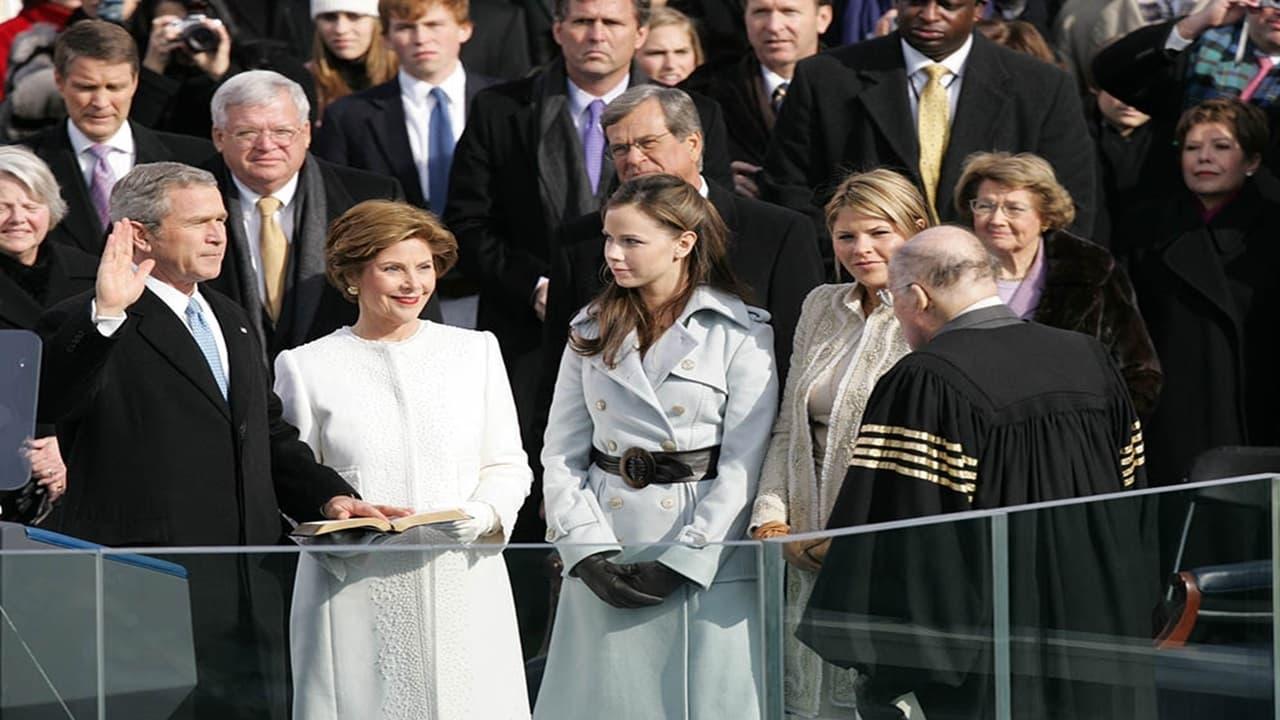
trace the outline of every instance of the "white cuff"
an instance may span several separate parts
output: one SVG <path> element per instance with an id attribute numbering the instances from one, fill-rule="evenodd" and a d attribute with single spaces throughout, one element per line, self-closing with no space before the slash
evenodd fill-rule
<path id="1" fill-rule="evenodd" d="M 96 300 L 91 300 L 91 319 L 94 323 L 96 328 L 101 335 L 105 337 L 111 337 L 123 324 L 127 319 L 127 314 L 121 314 L 117 316 L 102 316 L 97 313 Z"/>

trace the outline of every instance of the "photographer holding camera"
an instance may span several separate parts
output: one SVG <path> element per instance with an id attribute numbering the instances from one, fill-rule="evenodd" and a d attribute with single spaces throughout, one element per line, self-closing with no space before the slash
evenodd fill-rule
<path id="1" fill-rule="evenodd" d="M 160 15 L 152 20 L 151 32 L 143 66 L 159 75 L 164 75 L 176 53 L 199 69 L 215 82 L 221 81 L 231 68 L 231 39 L 222 21 L 197 13 L 184 16 L 172 14 Z"/>

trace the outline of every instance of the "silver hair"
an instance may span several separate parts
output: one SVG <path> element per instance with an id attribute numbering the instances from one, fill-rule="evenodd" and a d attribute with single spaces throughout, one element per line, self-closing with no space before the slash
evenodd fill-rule
<path id="1" fill-rule="evenodd" d="M 169 191 L 174 188 L 182 188 L 196 185 L 217 186 L 217 180 L 213 174 L 205 170 L 174 162 L 157 162 L 137 165 L 114 185 L 110 198 L 110 217 L 113 222 L 126 218 L 139 223 L 154 233 L 171 210 L 169 204 Z"/>
<path id="2" fill-rule="evenodd" d="M 46 163 L 24 146 L 0 146 L 0 175 L 7 175 L 25 188 L 35 201 L 46 206 L 49 212 L 50 228 L 58 224 L 65 216 L 68 209 L 55 178 Z"/>
<path id="3" fill-rule="evenodd" d="M 645 102 L 652 99 L 657 101 L 663 112 L 667 129 L 676 138 L 682 140 L 695 133 L 703 133 L 697 108 L 688 94 L 680 89 L 651 84 L 645 84 L 632 87 L 624 92 L 607 105 L 601 117 L 602 128 L 606 129 L 621 121 Z"/>
<path id="4" fill-rule="evenodd" d="M 267 70 L 251 70 L 234 75 L 220 86 L 213 96 L 211 103 L 211 111 L 213 127 L 226 130 L 227 109 L 232 106 L 265 106 L 276 102 L 282 92 L 289 97 L 297 111 L 299 122 L 309 122 L 310 105 L 301 86 L 281 74 Z"/>
<path id="5" fill-rule="evenodd" d="M 914 282 L 935 290 L 944 291 L 962 282 L 995 281 L 999 268 L 999 262 L 968 229 L 953 225 L 944 225 L 922 231 L 895 252 L 890 264 L 890 287 L 896 290 Z M 931 237 L 947 234 L 947 243 L 927 242 Z"/>

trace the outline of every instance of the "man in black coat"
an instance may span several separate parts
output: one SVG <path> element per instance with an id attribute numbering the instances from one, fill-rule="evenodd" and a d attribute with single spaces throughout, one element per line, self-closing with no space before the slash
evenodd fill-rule
<path id="1" fill-rule="evenodd" d="M 325 274 L 324 249 L 329 223 L 356 204 L 369 199 L 403 200 L 403 194 L 396 179 L 325 163 L 307 153 L 310 137 L 305 94 L 295 82 L 270 71 L 250 71 L 233 77 L 219 89 L 213 100 L 214 142 L 220 154 L 204 166 L 216 175 L 227 211 L 229 248 L 224 257 L 222 273 L 209 284 L 237 301 L 247 311 L 268 358 L 355 322 L 357 307 L 329 284 Z M 271 274 L 264 256 L 264 243 L 269 241 L 259 204 L 274 199 L 275 209 L 269 213 L 283 235 L 288 247 L 277 271 L 284 273 L 277 287 L 268 288 L 266 277 Z M 264 137 L 261 126 L 296 132 L 289 141 Z M 438 305 L 429 305 L 433 318 L 438 319 Z M 265 105 L 257 100 L 275 95 Z"/>
<path id="2" fill-rule="evenodd" d="M 68 206 L 66 218 L 49 232 L 48 240 L 69 245 L 96 256 L 101 254 L 107 229 L 103 220 L 111 184 L 126 174 L 136 164 L 168 160 L 198 165 L 215 153 L 207 140 L 154 131 L 127 120 L 138 85 L 139 59 L 134 39 L 121 27 L 104 21 L 85 20 L 65 30 L 55 43 L 55 80 L 67 108 L 68 120 L 24 141 L 50 167 Z M 109 171 L 98 175 L 98 182 L 106 185 L 99 195 L 101 205 L 94 204 L 95 168 L 101 161 Z M 103 152 L 104 160 L 98 161 L 95 152 Z"/>
<path id="3" fill-rule="evenodd" d="M 1074 231 L 1088 238 L 1096 205 L 1093 153 L 1075 83 L 1067 73 L 1027 55 L 1003 48 L 972 31 L 981 3 L 970 0 L 919 3 L 898 0 L 899 30 L 888 36 L 826 52 L 799 63 L 777 123 L 762 177 L 764 198 L 811 214 L 817 223 L 820 210 L 845 173 L 884 165 L 901 171 L 917 182 L 943 222 L 958 219 L 952 195 L 966 156 L 977 151 L 1033 152 L 1048 160 L 1078 206 Z M 945 95 L 946 131 L 926 136 L 926 145 L 940 154 L 923 158 L 917 124 L 921 100 L 938 93 L 928 76 L 934 65 L 945 67 L 937 81 Z M 938 179 L 934 187 L 924 181 L 925 165 Z M 929 112 L 930 127 L 938 120 Z M 936 100 L 925 104 L 937 110 Z"/>
<path id="4" fill-rule="evenodd" d="M 201 285 L 219 273 L 226 244 L 225 212 L 214 178 L 207 172 L 176 163 L 154 163 L 138 167 L 119 182 L 111 208 L 116 223 L 104 249 L 94 291 L 70 299 L 50 310 L 40 321 L 45 347 L 39 408 L 43 422 L 55 422 L 68 467 L 68 489 L 57 531 L 111 546 L 225 546 L 274 544 L 280 536 L 282 512 L 298 521 L 383 513 L 358 499 L 337 473 L 317 464 L 295 429 L 284 421 L 260 347 L 247 316 L 232 300 Z M 233 556 L 184 556 L 178 561 L 189 569 L 198 683 L 181 718 L 270 718 L 271 707 L 282 708 L 283 661 L 267 638 L 283 626 L 277 579 L 264 573 L 260 559 Z"/>

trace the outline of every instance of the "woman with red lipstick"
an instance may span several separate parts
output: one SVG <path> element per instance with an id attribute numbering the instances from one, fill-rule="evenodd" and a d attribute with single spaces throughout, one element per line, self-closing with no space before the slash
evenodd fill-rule
<path id="1" fill-rule="evenodd" d="M 914 183 L 894 171 L 879 169 L 849 176 L 839 186 L 824 210 L 836 260 L 854 282 L 818 286 L 805 299 L 796 334 L 790 372 L 773 432 L 751 518 L 752 534 L 758 538 L 823 530 L 849 465 L 849 452 L 867 399 L 878 378 L 910 350 L 891 309 L 881 304 L 876 293 L 888 285 L 888 260 L 909 237 L 930 225 L 928 208 Z M 854 672 L 827 665 L 811 650 L 794 639 L 794 617 L 786 635 L 786 708 L 799 717 L 854 718 Z M 788 606 L 803 607 L 807 601 L 826 549 L 825 542 L 797 541 L 783 546 L 789 563 L 786 585 Z"/>
<path id="2" fill-rule="evenodd" d="M 397 63 L 395 55 L 385 43 L 379 18 L 377 0 L 311 0 L 311 14 L 316 26 L 311 60 L 306 66 L 314 77 L 317 96 L 317 117 L 322 119 L 324 108 L 341 97 L 387 82 L 396 75 Z"/>
<path id="3" fill-rule="evenodd" d="M 768 313 L 744 304 L 726 258 L 727 229 L 714 207 L 682 179 L 667 175 L 650 175 L 628 181 L 609 199 L 603 211 L 605 256 L 613 281 L 572 321 L 570 339 L 560 366 L 542 454 L 548 541 L 555 542 L 566 570 L 535 717 L 548 720 L 669 718 L 750 720 L 761 716 L 761 678 L 755 554 L 722 542 L 742 539 L 777 402 L 777 378 Z"/>
<path id="4" fill-rule="evenodd" d="M 1000 298 L 1020 317 L 1047 325 L 1092 335 L 1106 346 L 1123 374 L 1136 409 L 1143 415 L 1153 408 L 1161 387 L 1160 365 L 1126 272 L 1107 249 L 1065 231 L 1075 218 L 1075 209 L 1068 191 L 1058 183 L 1049 163 L 1034 154 L 976 153 L 967 158 L 955 192 L 955 208 L 1001 265 L 997 281 Z"/>
<path id="5" fill-rule="evenodd" d="M 1280 312 L 1280 201 L 1274 193 L 1274 176 L 1260 182 L 1259 167 L 1269 136 L 1267 117 L 1259 107 L 1219 98 L 1203 102 L 1183 112 L 1176 129 L 1184 191 L 1149 209 L 1149 234 L 1137 242 L 1132 264 L 1134 283 L 1164 371 L 1164 388 L 1157 408 L 1144 429 L 1149 477 L 1153 483 L 1173 483 L 1183 479 L 1196 455 L 1212 447 L 1227 445 L 1280 445 L 1280 380 L 1276 325 Z"/>
<path id="6" fill-rule="evenodd" d="M 461 508 L 470 519 L 434 526 L 419 538 L 420 543 L 464 546 L 456 550 L 319 556 L 309 553 L 300 557 L 291 616 L 295 719 L 397 717 L 528 719 L 529 711 L 513 602 L 505 563 L 497 550 L 509 538 L 517 513 L 530 488 L 531 474 L 520 438 L 512 395 L 497 343 L 492 335 L 418 320 L 439 276 L 457 261 L 457 241 L 432 214 L 407 204 L 376 200 L 356 205 L 333 223 L 326 247 L 326 275 L 359 310 L 357 323 L 276 357 L 276 387 L 287 417 L 321 462 L 334 468 L 367 500 L 420 510 Z M 490 547 L 484 552 L 465 549 L 474 544 Z"/>

